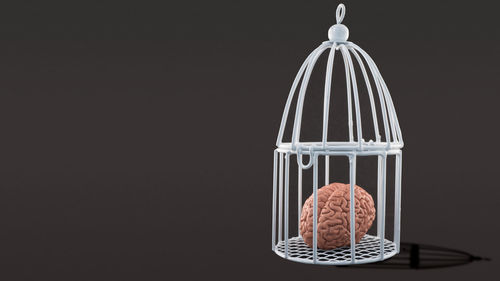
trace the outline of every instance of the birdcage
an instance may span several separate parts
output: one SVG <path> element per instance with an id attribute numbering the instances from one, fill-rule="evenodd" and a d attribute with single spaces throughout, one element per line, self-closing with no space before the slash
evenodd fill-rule
<path id="1" fill-rule="evenodd" d="M 336 11 L 337 24 L 333 25 L 328 32 L 329 40 L 324 42 L 310 54 L 300 68 L 293 83 L 285 106 L 274 153 L 272 216 L 272 250 L 280 256 L 293 261 L 312 264 L 335 265 L 361 264 L 384 260 L 393 256 L 399 252 L 400 241 L 401 180 L 403 139 L 393 102 L 388 89 L 375 63 L 367 53 L 354 43 L 347 41 L 349 30 L 345 25 L 341 24 L 345 14 L 345 5 L 339 4 Z M 350 245 L 327 250 L 318 249 L 318 210 L 319 160 L 323 161 L 325 184 L 330 184 L 330 157 L 340 157 L 347 160 L 349 185 L 349 216 Z M 357 244 L 355 237 L 355 225 L 356 220 L 354 190 L 356 182 L 356 162 L 362 157 L 375 157 L 376 169 L 376 216 L 376 235 L 365 234 Z M 324 86 L 323 109 L 322 138 L 316 141 L 301 141 L 300 137 L 305 98 L 312 71 L 320 55 L 329 52 L 328 56 Z M 347 108 L 347 124 L 345 128 L 347 137 L 341 141 L 328 141 L 330 107 L 332 99 L 332 81 L 335 52 L 341 55 L 345 72 L 346 85 L 345 89 Z M 312 185 L 313 211 L 313 225 L 312 248 L 306 244 L 297 229 L 297 236 L 290 235 L 290 223 L 294 220 L 300 226 L 301 209 L 303 204 L 302 189 L 306 185 Z M 393 226 L 392 241 L 386 238 L 386 197 L 388 169 L 393 169 L 393 178 L 394 212 L 390 219 Z M 359 98 L 361 84 L 369 100 L 369 109 L 365 110 L 372 121 L 368 122 L 362 120 Z M 297 198 L 297 218 L 290 218 L 290 185 L 296 180 Z M 291 107 L 295 101 L 296 106 L 290 142 L 282 141 Z M 297 161 L 297 177 L 290 178 L 290 164 L 295 157 Z M 303 172 L 312 168 L 312 182 L 305 182 L 302 176 Z M 372 126 L 374 136 L 363 136 L 362 126 Z M 387 161 L 388 157 L 395 157 L 394 165 L 388 168 Z M 362 78 L 358 84 L 356 71 Z"/>

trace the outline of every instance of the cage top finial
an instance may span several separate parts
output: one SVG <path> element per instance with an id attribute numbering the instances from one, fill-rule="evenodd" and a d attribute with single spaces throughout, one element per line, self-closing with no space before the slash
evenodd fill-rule
<path id="1" fill-rule="evenodd" d="M 348 29 L 345 25 L 341 24 L 344 18 L 345 14 L 345 5 L 341 3 L 342 4 L 339 4 L 336 10 L 336 18 L 337 24 L 331 26 L 328 32 L 328 37 L 330 41 L 337 42 L 346 42 L 348 38 L 349 34 L 349 30 Z"/>

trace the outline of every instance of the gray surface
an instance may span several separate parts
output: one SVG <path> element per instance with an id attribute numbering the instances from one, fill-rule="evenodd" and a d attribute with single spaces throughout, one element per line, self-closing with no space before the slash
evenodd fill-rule
<path id="1" fill-rule="evenodd" d="M 21 5 L 2 8 L 0 31 L 0 118 L 1 122 L 0 201 L 0 278 L 6 280 L 136 280 L 197 279 L 258 280 L 266 278 L 285 280 L 345 279 L 426 280 L 495 280 L 500 264 L 499 226 L 497 218 L 500 192 L 497 183 L 499 151 L 491 147 L 500 139 L 498 128 L 500 95 L 498 90 L 499 42 L 497 8 L 488 2 L 456 2 L 348 1 L 345 23 L 350 29 L 350 38 L 374 57 L 391 91 L 405 138 L 403 163 L 402 240 L 464 250 L 493 260 L 464 266 L 431 270 L 377 270 L 313 266 L 284 261 L 271 251 L 272 151 L 288 89 L 303 58 L 326 37 L 329 26 L 334 23 L 335 2 L 271 1 L 200 1 L 180 4 L 119 3 L 115 5 L 99 2 Z M 466 142 L 477 149 L 458 153 Z M 212 148 L 205 150 L 200 139 Z"/>

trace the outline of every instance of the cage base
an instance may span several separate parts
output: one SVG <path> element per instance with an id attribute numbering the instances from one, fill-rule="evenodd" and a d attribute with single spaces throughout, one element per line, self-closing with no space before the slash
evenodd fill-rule
<path id="1" fill-rule="evenodd" d="M 342 247 L 331 250 L 326 250 L 318 249 L 316 263 L 314 263 L 313 256 L 313 249 L 306 244 L 301 237 L 296 237 L 288 239 L 288 257 L 285 257 L 285 241 L 279 241 L 275 248 L 275 253 L 283 258 L 298 262 L 310 264 L 333 265 L 365 264 L 385 260 L 397 254 L 397 248 L 395 243 L 384 238 L 384 253 L 383 258 L 380 254 L 381 239 L 379 237 L 366 234 L 355 246 L 355 260 L 351 261 L 351 253 L 350 246 Z"/>

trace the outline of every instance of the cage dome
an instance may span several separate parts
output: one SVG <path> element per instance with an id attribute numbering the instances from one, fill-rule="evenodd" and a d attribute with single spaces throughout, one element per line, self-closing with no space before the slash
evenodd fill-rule
<path id="1" fill-rule="evenodd" d="M 387 86 L 372 58 L 363 49 L 348 40 L 349 30 L 342 22 L 345 14 L 345 6 L 341 3 L 336 10 L 336 23 L 328 31 L 329 40 L 322 43 L 307 57 L 297 73 L 286 102 L 278 134 L 274 156 L 273 185 L 272 248 L 280 257 L 304 263 L 335 265 L 369 263 L 383 260 L 393 256 L 399 252 L 400 237 L 401 181 L 403 139 L 394 105 Z M 322 235 L 318 229 L 318 180 L 319 160 L 324 161 L 325 186 L 330 183 L 330 157 L 347 157 L 349 164 L 349 179 L 350 183 L 348 216 L 348 227 L 351 245 L 328 250 L 318 249 L 318 236 Z M 377 157 L 376 223 L 377 235 L 365 235 L 357 244 L 355 237 L 355 224 L 356 220 L 354 191 L 356 184 L 356 161 L 360 157 Z M 313 141 L 301 141 L 301 128 L 304 109 L 304 102 L 312 72 L 319 58 L 324 53 L 328 53 L 322 108 L 316 109 L 323 112 L 321 138 Z M 334 141 L 328 139 L 328 131 L 333 127 L 329 124 L 332 96 L 339 94 L 332 91 L 334 65 L 336 52 L 340 53 L 345 71 L 345 88 L 347 113 L 346 139 Z M 297 236 L 290 235 L 290 191 L 292 183 L 296 183 L 297 195 L 297 221 L 300 226 L 303 187 L 309 183 L 303 181 L 303 171 L 312 168 L 313 228 L 312 248 L 305 244 L 298 225 Z M 385 232 L 386 213 L 387 159 L 390 155 L 395 157 L 394 174 L 394 227 L 392 240 L 387 239 Z M 290 166 L 292 158 L 296 158 L 297 168 L 297 179 L 290 177 Z M 360 100 L 361 92 L 366 94 L 369 101 L 363 117 Z M 282 140 L 287 126 L 291 129 L 291 141 Z M 363 135 L 364 126 L 370 126 L 371 135 Z M 295 109 L 290 108 L 295 101 Z M 366 87 L 362 92 L 360 86 Z"/>

